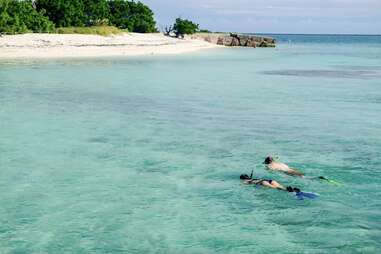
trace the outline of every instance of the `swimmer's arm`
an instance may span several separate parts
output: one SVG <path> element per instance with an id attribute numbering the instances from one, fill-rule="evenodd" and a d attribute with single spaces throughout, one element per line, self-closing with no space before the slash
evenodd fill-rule
<path id="1" fill-rule="evenodd" d="M 293 176 L 297 176 L 304 177 L 304 173 L 301 172 L 295 169 L 291 168 L 286 172 L 286 173 Z"/>

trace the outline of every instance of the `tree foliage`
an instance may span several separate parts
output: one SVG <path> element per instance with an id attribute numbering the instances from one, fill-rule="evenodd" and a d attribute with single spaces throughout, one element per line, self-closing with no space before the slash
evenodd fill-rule
<path id="1" fill-rule="evenodd" d="M 136 32 L 144 33 L 149 32 L 156 32 L 156 23 L 153 17 L 153 13 L 151 9 L 147 6 L 140 2 L 129 1 L 117 0 L 109 1 L 109 5 L 110 13 L 109 17 L 110 23 L 120 28 L 124 29 L 128 29 L 129 31 Z"/>
<path id="2" fill-rule="evenodd" d="M 85 22 L 84 1 L 80 0 L 36 0 L 35 2 L 37 10 L 44 11 L 51 21 L 53 21 L 57 27 L 78 26 L 84 26 Z"/>
<path id="3" fill-rule="evenodd" d="M 193 34 L 197 32 L 199 28 L 199 25 L 189 20 L 185 19 L 177 18 L 174 25 L 173 26 L 173 30 L 177 37 L 183 37 L 183 35 L 188 34 Z"/>
<path id="4" fill-rule="evenodd" d="M 140 2 L 121 0 L 23 0 L 0 0 L 0 32 L 5 33 L 21 33 L 30 31 L 37 32 L 51 32 L 55 27 L 78 27 L 104 25 L 111 25 L 134 32 L 156 32 L 156 23 L 154 19 L 152 10 L 147 6 Z"/>
<path id="5" fill-rule="evenodd" d="M 109 24 L 109 18 L 110 12 L 108 2 L 105 0 L 83 0 L 84 8 L 84 24 L 87 26 L 91 26 L 103 24 L 105 25 Z"/>
<path id="6" fill-rule="evenodd" d="M 129 20 L 130 14 L 130 8 L 129 3 L 123 0 L 112 0 L 114 1 L 109 1 L 109 7 L 110 13 L 109 17 L 110 23 L 111 23 L 120 28 L 124 29 L 128 29 L 130 24 Z"/>
<path id="7" fill-rule="evenodd" d="M 35 0 L 37 10 L 44 10 L 49 18 L 51 20 L 55 23 L 57 27 L 82 26 L 88 26 L 97 25 L 101 23 L 108 23 L 109 12 L 109 8 L 107 0 Z"/>
<path id="8" fill-rule="evenodd" d="M 120 0 L 47 0 L 36 0 L 36 6 L 38 10 L 45 10 L 47 15 L 58 27 L 79 26 L 88 26 L 102 24 L 108 24 L 113 25 L 119 28 L 126 29 L 133 32 L 156 32 L 156 24 L 154 19 L 152 10 L 147 6 L 140 2 Z"/>
<path id="9" fill-rule="evenodd" d="M 36 11 L 33 7 L 32 1 L 0 0 L 0 33 L 5 33 L 12 34 L 30 32 L 50 32 L 54 30 L 54 25 L 48 18 L 44 16 L 42 12 Z"/>

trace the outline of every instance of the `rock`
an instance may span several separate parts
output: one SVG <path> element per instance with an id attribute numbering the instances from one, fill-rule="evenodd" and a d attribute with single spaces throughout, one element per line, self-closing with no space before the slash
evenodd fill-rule
<path id="1" fill-rule="evenodd" d="M 263 40 L 263 38 L 262 37 L 254 36 L 253 38 L 255 42 L 261 43 Z"/>
<path id="2" fill-rule="evenodd" d="M 259 45 L 258 47 L 275 47 L 275 44 L 267 42 L 268 41 L 262 41 Z"/>
<path id="3" fill-rule="evenodd" d="M 239 37 L 240 45 L 240 46 L 245 47 L 246 47 L 246 46 L 248 42 L 249 40 L 250 42 L 250 38 L 246 37 L 241 37 L 240 39 Z"/>
<path id="4" fill-rule="evenodd" d="M 259 45 L 259 47 L 267 47 L 268 43 L 264 41 L 262 41 Z"/>
<path id="5" fill-rule="evenodd" d="M 268 43 L 273 44 L 275 44 L 275 39 L 268 37 L 264 37 L 263 40 Z"/>
<path id="6" fill-rule="evenodd" d="M 231 42 L 230 46 L 240 46 L 240 40 L 237 38 L 233 37 Z"/>
<path id="7" fill-rule="evenodd" d="M 213 36 L 207 36 L 206 38 L 205 36 L 205 41 L 215 44 L 218 44 L 218 41 L 219 37 Z"/>
<path id="8" fill-rule="evenodd" d="M 275 39 L 269 37 L 265 37 L 250 35 L 242 35 L 231 33 L 230 34 L 212 33 L 205 34 L 201 33 L 202 34 L 196 34 L 190 37 L 196 39 L 201 39 L 214 44 L 235 47 L 235 46 L 248 47 L 275 47 L 275 43 L 276 43 Z"/>
<path id="9" fill-rule="evenodd" d="M 205 41 L 210 42 L 208 43 L 212 43 L 211 39 L 208 35 L 208 37 L 205 37 Z"/>
<path id="10" fill-rule="evenodd" d="M 218 45 L 224 45 L 224 38 L 222 37 L 218 37 L 217 44 Z"/>
<path id="11" fill-rule="evenodd" d="M 249 41 L 248 39 L 245 46 L 247 47 L 251 47 L 255 48 L 256 46 L 256 42 L 254 40 L 250 39 Z"/>
<path id="12" fill-rule="evenodd" d="M 224 37 L 223 40 L 223 45 L 227 46 L 231 46 L 232 44 L 232 42 L 233 38 L 231 37 Z"/>

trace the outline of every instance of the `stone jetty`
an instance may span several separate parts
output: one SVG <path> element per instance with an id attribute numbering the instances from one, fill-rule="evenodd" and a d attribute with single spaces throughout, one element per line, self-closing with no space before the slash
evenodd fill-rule
<path id="1" fill-rule="evenodd" d="M 275 47 L 276 42 L 275 38 L 252 35 L 228 33 L 230 34 L 222 33 L 197 33 L 190 36 L 190 38 L 195 39 L 201 39 L 214 44 L 227 46 L 232 47 L 240 46 L 241 47 L 254 47 L 252 48 L 261 47 Z"/>

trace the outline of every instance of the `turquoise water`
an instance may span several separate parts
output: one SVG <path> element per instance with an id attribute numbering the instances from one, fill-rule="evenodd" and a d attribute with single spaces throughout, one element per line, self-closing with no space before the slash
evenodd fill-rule
<path id="1" fill-rule="evenodd" d="M 322 37 L 321 40 L 305 42 L 305 38 L 281 40 L 277 49 L 218 49 L 177 56 L 160 56 L 133 58 L 45 61 L 3 61 L 0 65 L 0 253 L 314 253 L 379 253 L 381 248 L 380 199 L 381 173 L 381 39 L 339 42 Z M 241 173 L 249 173 L 253 169 L 257 177 L 272 178 L 282 183 L 321 194 L 318 199 L 298 201 L 289 193 L 241 184 L 238 178 Z M 281 160 L 311 176 L 325 176 L 342 183 L 337 186 L 314 180 L 300 179 L 266 171 L 261 163 L 268 154 L 278 155 Z"/>

